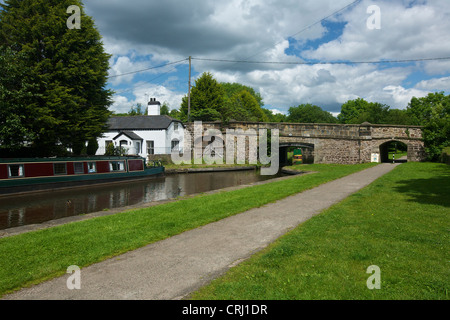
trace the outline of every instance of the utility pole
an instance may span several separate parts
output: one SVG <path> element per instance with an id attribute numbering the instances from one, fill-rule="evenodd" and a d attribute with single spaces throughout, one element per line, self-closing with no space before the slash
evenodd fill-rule
<path id="1" fill-rule="evenodd" d="M 190 123 L 190 108 L 191 100 L 190 102 L 191 85 L 191 56 L 189 56 L 189 73 L 188 90 L 188 123 Z"/>

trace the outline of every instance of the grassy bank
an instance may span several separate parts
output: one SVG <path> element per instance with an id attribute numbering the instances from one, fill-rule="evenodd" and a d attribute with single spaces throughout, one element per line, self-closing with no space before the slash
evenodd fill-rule
<path id="1" fill-rule="evenodd" d="M 405 163 L 364 189 L 306 222 L 264 250 L 193 295 L 193 299 L 390 299 L 449 299 L 450 275 L 449 262 L 450 196 L 450 168 L 445 164 L 422 163 Z M 381 289 L 368 290 L 366 283 L 371 274 L 365 273 L 371 264 L 380 267 Z"/>
<path id="2" fill-rule="evenodd" d="M 199 196 L 143 209 L 138 209 L 117 214 L 64 225 L 43 230 L 31 232 L 11 237 L 0 239 L 0 295 L 26 285 L 40 282 L 65 273 L 68 266 L 75 265 L 82 267 L 171 236 L 224 218 L 274 201 L 369 167 L 374 164 L 363 164 L 361 165 L 318 165 L 304 166 L 305 170 L 318 171 L 314 174 L 295 176 L 286 180 L 272 182 L 232 191 Z"/>
<path id="3" fill-rule="evenodd" d="M 211 168 L 236 168 L 249 167 L 253 167 L 257 168 L 261 165 L 251 164 L 204 164 L 206 163 L 200 164 L 193 164 L 195 163 L 187 164 L 176 164 L 170 163 L 172 164 L 164 164 L 165 170 L 190 169 Z"/>

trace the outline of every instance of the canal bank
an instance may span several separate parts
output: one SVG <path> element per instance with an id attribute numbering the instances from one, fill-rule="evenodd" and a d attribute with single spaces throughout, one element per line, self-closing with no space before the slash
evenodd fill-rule
<path id="1" fill-rule="evenodd" d="M 394 169 L 397 165 L 381 164 L 320 185 L 312 189 L 297 193 L 260 207 L 254 208 L 176 235 L 93 265 L 81 269 L 82 285 L 80 290 L 67 290 L 67 275 L 63 276 L 4 297 L 6 299 L 97 299 L 181 299 L 263 248 L 299 224 L 371 183 L 379 177 Z M 286 177 L 289 181 L 295 181 L 295 177 Z M 307 175 L 311 178 L 317 175 Z"/>
<path id="2" fill-rule="evenodd" d="M 183 199 L 188 199 L 203 194 L 203 195 L 229 191 L 237 190 L 251 186 L 259 185 L 291 178 L 293 176 L 287 175 L 281 175 L 274 178 L 269 178 L 261 181 L 247 182 L 254 179 L 247 180 L 240 177 L 242 183 L 238 185 L 223 187 L 212 190 L 197 192 L 191 194 L 176 196 L 170 198 L 145 202 L 140 201 L 139 203 L 112 208 L 105 209 L 92 212 L 72 215 L 37 223 L 33 223 L 7 228 L 0 230 L 0 238 L 16 235 L 32 231 L 41 230 L 74 222 L 87 220 L 94 218 L 112 215 L 132 210 L 147 208 L 177 201 Z M 219 167 L 170 169 L 165 173 L 173 179 L 188 174 L 191 179 L 202 178 L 202 174 L 212 174 L 216 173 L 221 174 L 215 180 L 223 178 L 223 174 L 235 172 L 243 172 L 258 174 L 256 166 L 247 166 L 245 167 Z M 65 199 L 70 199 L 65 191 L 57 198 L 63 198 L 63 204 L 54 208 L 50 208 L 40 202 L 36 203 L 39 209 L 50 210 L 67 210 L 66 206 L 73 206 L 75 202 L 68 204 Z M 98 186 L 89 189 L 87 193 L 91 196 L 100 190 L 108 187 L 113 188 L 119 187 L 111 185 L 105 186 Z M 136 184 L 144 183 L 144 181 L 136 181 L 123 184 L 136 186 Z M 17 201 L 26 203 L 29 196 L 24 197 L 20 196 Z M 152 179 L 147 182 L 152 183 L 161 182 L 163 178 L 159 179 Z M 171 184 L 179 183 L 179 180 L 173 180 Z M 188 180 L 188 183 L 195 183 L 195 180 Z M 85 191 L 86 190 L 78 190 L 75 194 Z M 32 207 L 30 211 L 38 210 Z M 43 196 L 36 195 L 38 198 Z M 56 189 L 53 193 L 57 192 Z"/>
<path id="3" fill-rule="evenodd" d="M 251 170 L 255 171 L 259 169 L 259 167 L 257 166 L 231 166 L 227 167 L 216 166 L 212 167 L 190 167 L 182 168 L 184 167 L 173 168 L 169 168 L 165 170 L 165 174 L 169 174 L 190 173 L 195 173 L 216 172 L 221 172 L 244 171 L 251 171 Z"/>

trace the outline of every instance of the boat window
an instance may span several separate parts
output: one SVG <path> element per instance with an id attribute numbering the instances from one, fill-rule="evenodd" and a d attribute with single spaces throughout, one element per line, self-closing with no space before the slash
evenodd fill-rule
<path id="1" fill-rule="evenodd" d="M 110 171 L 125 171 L 125 166 L 124 161 L 110 161 Z"/>
<path id="2" fill-rule="evenodd" d="M 82 162 L 75 162 L 74 165 L 74 173 L 77 174 L 83 174 L 84 172 L 84 167 Z"/>
<path id="3" fill-rule="evenodd" d="M 87 163 L 88 169 L 88 173 L 94 173 L 98 172 L 96 170 L 96 163 L 94 162 L 89 162 Z"/>
<path id="4" fill-rule="evenodd" d="M 24 177 L 24 165 L 22 164 L 13 164 L 8 166 L 8 173 L 10 178 L 13 178 Z"/>
<path id="5" fill-rule="evenodd" d="M 66 163 L 54 163 L 54 174 L 57 175 L 63 175 L 67 174 L 67 172 Z"/>

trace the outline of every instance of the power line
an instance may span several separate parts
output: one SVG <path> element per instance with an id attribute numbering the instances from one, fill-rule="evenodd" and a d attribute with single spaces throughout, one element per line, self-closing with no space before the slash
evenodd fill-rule
<path id="1" fill-rule="evenodd" d="M 120 74 L 106 77 L 109 79 L 114 78 L 115 78 L 128 75 L 135 74 L 155 69 L 160 68 L 171 65 L 181 63 L 179 62 L 188 61 L 189 57 L 184 59 L 178 61 L 172 62 L 171 62 L 161 65 L 144 69 L 134 71 Z M 357 0 L 336 11 L 322 19 L 308 26 L 296 33 L 288 37 L 293 37 L 303 32 L 317 24 L 329 18 L 355 4 L 356 3 L 361 1 L 362 0 Z M 270 48 L 266 49 L 246 58 L 247 59 L 248 59 L 268 50 Z M 197 58 L 197 60 L 206 60 L 208 59 L 203 59 Z M 231 61 L 224 60 L 221 62 L 229 62 Z M 275 43 L 275 46 L 281 42 L 281 41 L 277 43 Z M 217 60 L 215 61 L 219 61 L 221 60 Z M 240 62 L 242 61 L 238 61 L 236 62 Z M 150 80 L 151 81 L 155 79 Z"/>
<path id="2" fill-rule="evenodd" d="M 193 60 L 207 61 L 212 62 L 240 63 L 255 64 L 267 64 L 290 65 L 317 65 L 324 64 L 322 65 L 331 64 L 372 64 L 395 63 L 403 63 L 416 62 L 427 61 L 446 60 L 450 60 L 450 57 L 426 58 L 409 59 L 399 60 L 390 60 L 368 61 L 337 61 L 315 62 L 293 62 L 271 61 L 262 61 L 240 60 L 214 59 L 206 58 L 198 58 L 192 57 Z"/>
<path id="3" fill-rule="evenodd" d="M 189 59 L 187 58 L 180 60 L 179 61 L 171 62 L 161 65 L 149 68 L 143 69 L 125 73 L 120 74 L 111 76 L 106 77 L 108 78 L 114 78 L 127 75 L 134 74 L 138 73 L 155 69 L 165 67 L 170 65 L 177 64 L 181 62 L 186 61 Z"/>
<path id="4" fill-rule="evenodd" d="M 143 86 L 148 85 L 155 80 L 159 78 L 176 70 L 176 67 L 172 67 L 171 69 L 165 72 L 160 74 L 153 78 L 143 83 L 132 87 L 127 89 L 121 90 L 117 92 L 114 93 L 116 94 L 122 94 L 128 92 L 129 92 L 135 89 Z M 162 66 L 164 66 L 178 64 L 180 63 L 188 60 L 188 58 L 174 62 L 168 63 Z M 133 72 L 134 73 L 146 71 L 146 69 L 142 70 L 141 70 Z M 162 67 L 160 66 L 156 67 L 153 68 L 155 68 Z M 126 75 L 124 74 L 123 74 L 121 75 Z"/>
<path id="5" fill-rule="evenodd" d="M 299 34 L 322 22 L 339 13 L 343 11 L 361 1 L 362 0 L 356 0 L 342 8 L 315 22 L 305 27 L 301 30 L 288 37 L 289 38 L 293 38 Z M 250 56 L 246 58 L 246 60 L 251 58 L 262 53 L 279 44 L 284 41 L 284 39 L 276 43 L 271 47 L 265 49 Z"/>

